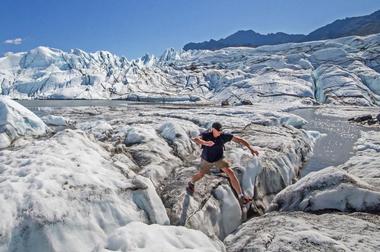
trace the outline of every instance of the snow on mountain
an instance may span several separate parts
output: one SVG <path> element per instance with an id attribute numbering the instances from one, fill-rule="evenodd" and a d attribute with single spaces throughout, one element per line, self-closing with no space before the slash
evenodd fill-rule
<path id="1" fill-rule="evenodd" d="M 228 47 L 233 47 L 246 46 L 255 47 L 265 45 L 271 45 L 295 42 L 301 42 L 321 40 L 337 38 L 356 35 L 363 36 L 378 33 L 380 32 L 380 10 L 379 10 L 369 15 L 339 19 L 329 24 L 315 30 L 307 35 L 299 34 L 288 34 L 281 32 L 265 34 L 261 34 L 251 30 L 241 30 L 224 38 L 217 40 L 212 39 L 208 41 L 197 43 L 192 42 L 185 45 L 182 49 L 187 50 L 199 49 L 208 50 L 215 50 Z"/>
<path id="2" fill-rule="evenodd" d="M 363 37 L 354 36 L 330 40 L 299 43 L 292 43 L 254 48 L 228 48 L 215 51 L 177 51 L 168 48 L 160 58 L 149 55 L 131 61 L 104 51 L 89 53 L 76 49 L 69 52 L 43 47 L 39 47 L 25 53 L 10 54 L 0 59 L 0 92 L 13 98 L 26 99 L 114 99 L 118 98 L 141 101 L 213 101 L 218 102 L 226 100 L 230 103 L 255 102 L 270 102 L 301 101 L 339 104 L 378 105 L 380 100 L 380 53 L 380 34 Z"/>

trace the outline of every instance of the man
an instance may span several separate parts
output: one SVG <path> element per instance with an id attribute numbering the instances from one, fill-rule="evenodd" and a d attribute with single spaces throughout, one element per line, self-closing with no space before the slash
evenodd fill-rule
<path id="1" fill-rule="evenodd" d="M 247 147 L 254 156 L 259 155 L 258 151 L 251 147 L 249 143 L 243 139 L 237 136 L 230 134 L 222 132 L 222 125 L 218 122 L 214 122 L 212 125 L 211 131 L 202 133 L 200 136 L 193 138 L 196 143 L 202 145 L 201 164 L 201 168 L 199 172 L 193 176 L 187 187 L 187 191 L 192 195 L 194 192 L 194 183 L 202 178 L 205 174 L 209 173 L 210 168 L 214 166 L 218 168 L 224 172 L 229 178 L 232 186 L 239 198 L 239 203 L 246 203 L 252 200 L 248 197 L 243 195 L 241 187 L 239 182 L 235 174 L 231 168 L 229 163 L 223 159 L 224 144 L 232 140 L 237 143 L 242 144 Z"/>

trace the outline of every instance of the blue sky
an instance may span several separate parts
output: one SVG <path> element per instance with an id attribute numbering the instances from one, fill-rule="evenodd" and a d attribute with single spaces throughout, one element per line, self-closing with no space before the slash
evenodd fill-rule
<path id="1" fill-rule="evenodd" d="M 0 55 L 9 51 L 15 52 L 29 50 L 40 45 L 48 46 L 61 49 L 66 51 L 72 48 L 78 48 L 88 51 L 107 50 L 130 59 L 142 56 L 146 53 L 152 53 L 159 56 L 166 48 L 172 47 L 179 49 L 189 42 L 197 42 L 225 37 L 239 30 L 252 29 L 260 33 L 279 32 L 306 34 L 339 18 L 366 15 L 380 9 L 380 1 L 376 0 L 248 0 L 87 0 L 0 0 Z"/>

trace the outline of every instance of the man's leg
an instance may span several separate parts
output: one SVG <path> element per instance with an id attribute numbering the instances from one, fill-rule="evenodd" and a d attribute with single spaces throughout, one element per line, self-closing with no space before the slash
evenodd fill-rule
<path id="1" fill-rule="evenodd" d="M 212 164 L 202 159 L 201 160 L 200 171 L 197 173 L 192 177 L 190 182 L 188 183 L 187 190 L 190 194 L 193 194 L 194 192 L 194 183 L 199 180 L 206 174 L 208 173 L 210 168 L 212 165 Z"/>
<path id="2" fill-rule="evenodd" d="M 197 174 L 196 174 L 192 177 L 191 181 L 193 184 L 197 181 L 201 179 L 204 175 L 208 173 L 212 164 L 202 159 L 201 160 L 200 169 Z"/>
<path id="3" fill-rule="evenodd" d="M 200 171 L 194 175 L 191 179 L 191 181 L 193 184 L 202 178 L 202 177 L 206 174 L 201 171 Z"/>
<path id="4" fill-rule="evenodd" d="M 248 197 L 243 195 L 240 183 L 236 176 L 234 172 L 230 167 L 230 163 L 222 159 L 216 162 L 216 166 L 226 173 L 229 178 L 232 187 L 237 194 L 239 199 L 243 203 L 249 202 L 251 199 Z"/>
<path id="5" fill-rule="evenodd" d="M 223 167 L 225 168 L 221 168 L 222 171 L 226 173 L 230 180 L 232 186 L 235 191 L 239 197 L 242 195 L 242 192 L 240 184 L 235 174 L 232 169 L 228 167 Z"/>

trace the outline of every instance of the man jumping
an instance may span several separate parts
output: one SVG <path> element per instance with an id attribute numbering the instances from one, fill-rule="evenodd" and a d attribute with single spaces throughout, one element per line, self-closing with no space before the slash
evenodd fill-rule
<path id="1" fill-rule="evenodd" d="M 247 147 L 254 156 L 259 155 L 258 151 L 251 147 L 249 143 L 243 139 L 234 135 L 222 132 L 222 125 L 218 122 L 214 122 L 210 131 L 203 133 L 197 137 L 193 138 L 196 143 L 202 145 L 201 163 L 201 167 L 199 172 L 193 176 L 187 187 L 187 192 L 192 195 L 194 192 L 194 183 L 202 178 L 205 174 L 209 173 L 210 168 L 214 166 L 220 169 L 228 176 L 232 186 L 239 198 L 239 202 L 244 204 L 252 200 L 248 197 L 243 195 L 241 187 L 239 182 L 234 172 L 230 167 L 230 165 L 227 161 L 223 159 L 224 144 L 232 140 L 237 143 L 242 144 Z"/>

